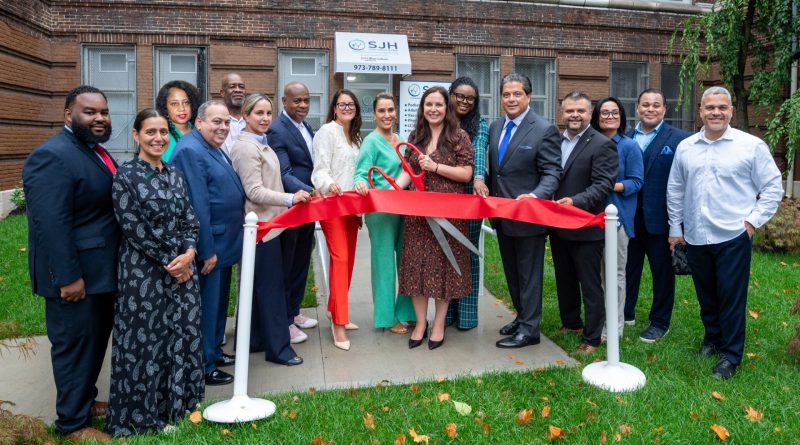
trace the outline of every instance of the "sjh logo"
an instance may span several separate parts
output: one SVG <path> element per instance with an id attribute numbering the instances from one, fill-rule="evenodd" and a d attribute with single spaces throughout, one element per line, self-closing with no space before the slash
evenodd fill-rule
<path id="1" fill-rule="evenodd" d="M 352 49 L 356 51 L 361 51 L 365 49 L 375 50 L 398 51 L 398 42 L 392 42 L 384 41 L 380 42 L 372 41 L 365 42 L 359 39 L 355 39 L 350 41 L 348 45 Z"/>

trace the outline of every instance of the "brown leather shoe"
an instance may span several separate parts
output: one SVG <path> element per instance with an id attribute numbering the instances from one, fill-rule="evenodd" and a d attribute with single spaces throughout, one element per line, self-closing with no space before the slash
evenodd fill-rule
<path id="1" fill-rule="evenodd" d="M 575 352 L 577 354 L 587 354 L 592 353 L 598 350 L 599 348 L 600 347 L 589 345 L 588 343 L 584 343 L 582 342 L 578 347 Z"/>
<path id="2" fill-rule="evenodd" d="M 563 326 L 559 329 L 560 334 L 561 333 L 575 333 L 579 334 L 583 332 L 583 328 L 570 328 Z"/>
<path id="3" fill-rule="evenodd" d="M 90 412 L 91 417 L 104 417 L 106 414 L 109 406 L 108 402 L 102 401 L 95 401 L 91 407 Z"/>
<path id="4" fill-rule="evenodd" d="M 90 440 L 94 440 L 101 443 L 106 443 L 111 441 L 111 436 L 94 428 L 88 427 L 84 427 L 84 428 L 74 431 L 64 437 L 65 442 L 76 444 L 79 444 Z"/>

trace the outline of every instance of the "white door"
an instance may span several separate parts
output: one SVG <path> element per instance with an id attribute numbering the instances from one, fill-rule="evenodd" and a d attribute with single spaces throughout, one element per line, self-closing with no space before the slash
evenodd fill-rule
<path id="1" fill-rule="evenodd" d="M 324 123 L 328 109 L 329 73 L 328 50 L 279 50 L 278 70 L 277 101 L 279 110 L 282 111 L 281 101 L 284 85 L 290 82 L 297 81 L 301 82 L 308 87 L 311 101 L 309 112 L 306 121 L 315 131 Z"/>

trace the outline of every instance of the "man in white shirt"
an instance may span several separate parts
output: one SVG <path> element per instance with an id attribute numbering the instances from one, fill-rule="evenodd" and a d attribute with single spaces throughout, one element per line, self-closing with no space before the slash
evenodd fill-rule
<path id="1" fill-rule="evenodd" d="M 754 136 L 729 126 L 734 111 L 730 93 L 723 87 L 711 87 L 703 93 L 699 114 L 704 125 L 699 132 L 682 141 L 678 148 L 670 174 L 667 189 L 667 203 L 670 229 L 669 242 L 672 249 L 678 244 L 685 244 L 705 330 L 704 340 L 698 356 L 719 355 L 719 360 L 712 370 L 712 378 L 730 379 L 741 361 L 745 339 L 746 305 L 753 232 L 773 216 L 783 195 L 781 175 L 766 144 Z"/>
<path id="2" fill-rule="evenodd" d="M 220 148 L 230 157 L 230 151 L 242 130 L 247 126 L 241 110 L 246 94 L 246 89 L 245 82 L 239 74 L 235 73 L 230 73 L 223 77 L 220 92 L 221 97 L 228 108 L 230 114 L 229 131 L 228 137 Z"/>

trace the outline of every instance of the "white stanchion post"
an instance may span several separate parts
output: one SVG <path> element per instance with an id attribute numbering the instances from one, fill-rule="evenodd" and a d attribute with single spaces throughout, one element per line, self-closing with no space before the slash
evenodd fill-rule
<path id="1" fill-rule="evenodd" d="M 328 278 L 329 256 L 326 239 L 322 230 L 319 222 L 315 222 L 315 234 L 316 246 L 320 260 L 320 264 L 322 276 L 322 282 L 325 289 L 324 295 L 330 295 L 329 282 Z"/>
<path id="2" fill-rule="evenodd" d="M 229 400 L 216 403 L 206 408 L 203 412 L 203 417 L 211 422 L 228 423 L 247 422 L 262 419 L 273 415 L 277 406 L 269 400 L 248 397 L 247 393 L 251 318 L 257 223 L 259 217 L 253 212 L 249 212 L 245 218 L 243 248 L 241 266 L 241 283 L 238 304 L 238 321 L 236 335 L 236 344 L 235 375 L 233 397 Z"/>
<path id="3" fill-rule="evenodd" d="M 593 363 L 586 366 L 583 370 L 582 374 L 584 381 L 595 386 L 614 392 L 632 391 L 641 387 L 646 383 L 646 378 L 642 371 L 631 365 L 620 362 L 618 328 L 618 276 L 617 232 L 618 210 L 614 205 L 608 205 L 605 210 L 605 297 L 607 344 L 607 361 Z"/>

